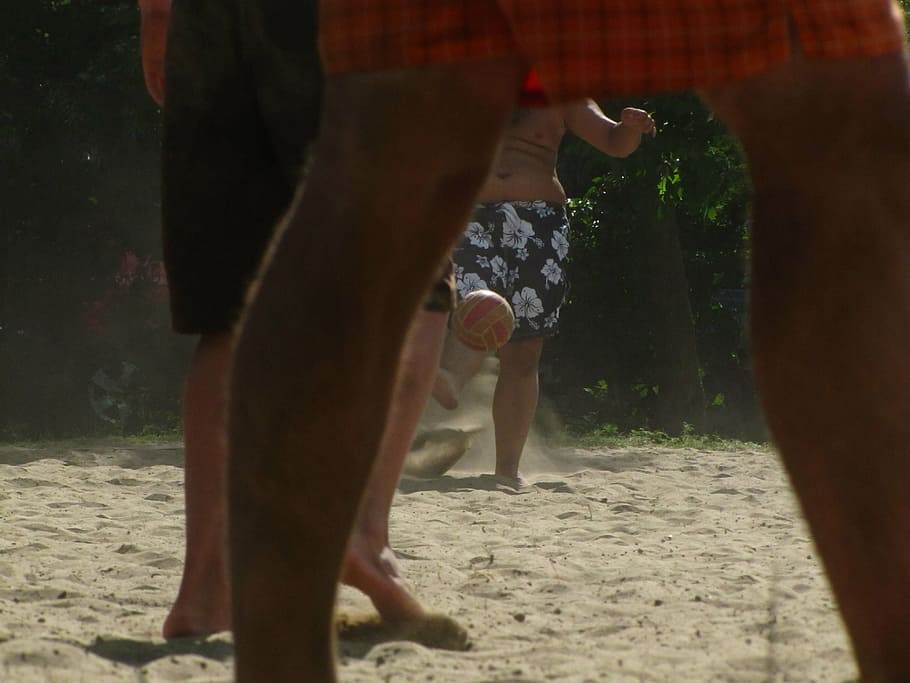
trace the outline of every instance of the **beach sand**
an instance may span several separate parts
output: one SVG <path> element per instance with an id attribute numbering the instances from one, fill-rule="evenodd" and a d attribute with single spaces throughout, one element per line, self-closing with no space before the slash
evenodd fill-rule
<path id="1" fill-rule="evenodd" d="M 732 681 L 847 681 L 857 677 L 844 632 L 806 530 L 775 454 L 764 451 L 711 452 L 657 448 L 599 449 L 549 448 L 532 441 L 525 463 L 530 486 L 516 491 L 493 480 L 488 445 L 479 438 L 472 451 L 445 476 L 402 480 L 392 515 L 392 538 L 403 572 L 427 607 L 454 617 L 469 632 L 468 650 L 448 651 L 382 636 L 344 638 L 339 649 L 341 681 L 445 682 Z M 229 681 L 232 674 L 232 645 L 229 633 L 198 640 L 163 641 L 159 630 L 179 584 L 183 552 L 182 449 L 178 443 L 141 446 L 1 448 L 0 459 L 0 679 L 3 683 Z M 371 613 L 369 602 L 354 590 L 341 589 L 338 612 L 353 620 Z"/>
<path id="2" fill-rule="evenodd" d="M 453 616 L 469 631 L 469 650 L 462 652 L 440 651 L 409 642 L 342 642 L 340 673 L 344 681 L 841 681 L 856 677 L 842 627 L 804 527 L 775 456 L 767 452 L 705 452 L 664 449 L 583 450 L 569 448 L 550 452 L 551 471 L 528 475 L 533 485 L 519 492 L 500 485 L 489 476 L 460 467 L 437 479 L 404 479 L 392 515 L 393 544 L 415 592 L 429 607 Z M 164 642 L 158 632 L 179 582 L 183 549 L 181 449 L 167 444 L 141 447 L 3 449 L 0 458 L 0 678 L 4 682 L 228 681 L 232 670 L 231 636 Z M 339 608 L 347 614 L 369 614 L 369 602 L 354 590 L 342 589 Z"/>

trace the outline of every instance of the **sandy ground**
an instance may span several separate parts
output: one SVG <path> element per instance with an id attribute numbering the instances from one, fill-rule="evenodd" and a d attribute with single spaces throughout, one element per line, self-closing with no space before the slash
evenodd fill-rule
<path id="1" fill-rule="evenodd" d="M 428 606 L 455 617 L 469 631 L 469 648 L 462 652 L 435 650 L 412 642 L 343 640 L 339 660 L 342 681 L 444 682 L 641 681 L 846 681 L 856 677 L 843 630 L 807 534 L 774 454 L 763 452 L 706 452 L 650 448 L 614 450 L 548 449 L 532 442 L 526 462 L 530 487 L 517 491 L 500 486 L 487 474 L 491 465 L 483 437 L 465 459 L 443 477 L 403 480 L 393 513 L 393 543 L 415 592 Z M 183 551 L 182 450 L 177 443 L 138 447 L 0 449 L 0 681 L 11 682 L 230 681 L 233 651 L 229 633 L 202 640 L 163 641 L 158 633 L 179 581 Z M 342 589 L 339 610 L 349 615 L 369 612 L 369 602 L 353 590 Z"/>

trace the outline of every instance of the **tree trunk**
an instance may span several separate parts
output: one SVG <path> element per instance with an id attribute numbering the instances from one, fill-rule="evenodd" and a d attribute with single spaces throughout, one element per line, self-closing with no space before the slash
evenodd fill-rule
<path id="1" fill-rule="evenodd" d="M 658 390 L 655 400 L 655 426 L 671 434 L 681 434 L 685 422 L 699 428 L 704 422 L 704 394 L 700 374 L 695 328 L 689 297 L 689 287 L 685 271 L 676 213 L 672 207 L 665 207 L 651 214 L 655 218 L 643 225 L 650 297 L 653 313 L 655 371 L 654 376 Z"/>

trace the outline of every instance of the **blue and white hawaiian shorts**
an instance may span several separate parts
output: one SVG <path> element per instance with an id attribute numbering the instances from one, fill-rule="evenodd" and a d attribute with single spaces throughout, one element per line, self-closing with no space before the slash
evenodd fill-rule
<path id="1" fill-rule="evenodd" d="M 559 315 L 568 287 L 565 269 L 569 246 L 568 237 L 568 221 L 564 204 L 542 201 L 504 201 L 478 205 L 460 243 L 453 253 L 458 294 L 460 298 L 477 289 L 487 289 L 497 292 L 510 302 L 515 313 L 516 325 L 511 341 L 552 336 L 558 332 Z"/>

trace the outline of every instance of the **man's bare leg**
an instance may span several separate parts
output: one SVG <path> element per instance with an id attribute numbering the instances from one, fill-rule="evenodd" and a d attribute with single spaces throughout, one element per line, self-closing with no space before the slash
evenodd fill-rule
<path id="1" fill-rule="evenodd" d="M 230 333 L 201 335 L 188 373 L 184 397 L 186 542 L 184 570 L 178 595 L 163 625 L 164 638 L 202 636 L 231 628 L 231 616 L 227 548 L 227 458 L 226 427 L 227 381 L 233 339 Z M 388 517 L 400 471 L 433 378 L 446 325 L 446 314 L 419 312 L 406 344 L 388 428 L 368 489 L 368 495 L 348 552 L 344 582 L 361 590 L 370 598 L 385 621 L 396 621 L 422 614 L 420 606 L 403 586 L 388 540 Z"/>
<path id="2" fill-rule="evenodd" d="M 495 431 L 496 455 L 495 475 L 520 484 L 519 464 L 534 418 L 539 397 L 538 369 L 544 341 L 542 337 L 508 343 L 499 350 L 500 369 L 493 400 L 493 416 Z"/>
<path id="3" fill-rule="evenodd" d="M 403 340 L 423 294 L 441 262 L 462 231 L 517 96 L 523 71 L 517 62 L 503 61 L 408 72 L 351 75 L 328 79 L 324 101 L 323 129 L 314 151 L 314 164 L 301 194 L 296 199 L 245 318 L 236 350 L 230 409 L 230 522 L 233 613 L 238 681 L 334 681 L 335 673 L 331 618 L 342 558 L 374 457 L 382 437 Z"/>
<path id="4" fill-rule="evenodd" d="M 349 543 L 342 575 L 343 582 L 361 590 L 369 597 L 384 620 L 394 622 L 423 616 L 423 609 L 407 589 L 399 573 L 389 539 L 389 520 L 392 502 L 403 465 L 427 399 L 432 388 L 446 330 L 447 314 L 420 310 L 415 317 L 405 342 L 386 427 L 365 495 L 360 513 Z"/>
<path id="5" fill-rule="evenodd" d="M 166 638 L 205 635 L 231 628 L 231 615 L 226 545 L 227 535 L 227 448 L 225 431 L 227 396 L 227 380 L 232 348 L 232 334 L 202 334 L 197 345 L 186 380 L 184 402 L 186 544 L 184 570 L 177 597 L 164 623 L 163 634 Z"/>
<path id="6" fill-rule="evenodd" d="M 489 354 L 483 351 L 478 351 L 465 346 L 454 334 L 448 333 L 445 339 L 439 368 L 437 372 L 432 391 L 433 398 L 445 408 L 452 410 L 458 407 L 459 397 L 466 383 L 479 372 L 485 360 Z"/>
<path id="7" fill-rule="evenodd" d="M 756 80 L 709 94 L 708 102 L 742 140 L 748 156 L 755 190 L 753 253 L 753 337 L 756 374 L 768 421 L 811 528 L 849 632 L 865 683 L 910 681 L 910 353 L 910 194 L 905 183 L 910 175 L 910 87 L 903 55 L 854 62 L 796 62 Z"/>

